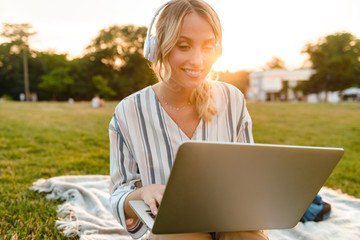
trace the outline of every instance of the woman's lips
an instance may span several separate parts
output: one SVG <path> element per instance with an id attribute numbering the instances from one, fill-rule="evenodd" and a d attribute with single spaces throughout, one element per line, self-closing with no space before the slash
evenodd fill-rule
<path id="1" fill-rule="evenodd" d="M 198 77 L 202 75 L 203 71 L 202 69 L 183 69 L 185 73 L 191 77 Z"/>

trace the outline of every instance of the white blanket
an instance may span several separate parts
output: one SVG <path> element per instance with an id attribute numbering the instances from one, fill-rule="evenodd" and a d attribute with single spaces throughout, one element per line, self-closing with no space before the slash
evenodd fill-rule
<path id="1" fill-rule="evenodd" d="M 85 176 L 64 176 L 51 178 L 46 180 L 40 179 L 33 183 L 32 190 L 40 192 L 49 192 L 46 199 L 60 199 L 66 201 L 58 207 L 58 219 L 55 224 L 59 230 L 62 230 L 66 236 L 78 236 L 82 239 L 86 239 L 91 240 L 100 239 L 104 240 L 109 239 L 132 239 L 114 218 L 111 213 L 109 201 L 109 176 L 95 175 L 89 175 Z M 311 239 L 331 240 L 335 239 L 348 240 L 360 239 L 360 200 L 333 190 L 323 187 L 320 192 L 321 198 L 332 205 L 332 210 L 329 219 L 321 222 L 314 222 L 300 223 L 295 227 L 291 229 L 281 230 L 273 230 L 269 231 L 270 240 Z"/>

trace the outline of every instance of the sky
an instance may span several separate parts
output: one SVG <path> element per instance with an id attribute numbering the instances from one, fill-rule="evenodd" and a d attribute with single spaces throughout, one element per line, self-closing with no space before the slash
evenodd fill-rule
<path id="1" fill-rule="evenodd" d="M 298 69 L 306 64 L 307 55 L 300 52 L 308 42 L 315 43 L 322 37 L 339 32 L 349 32 L 360 39 L 360 0 L 250 0 L 206 0 L 218 12 L 223 28 L 223 54 L 214 67 L 218 70 L 236 71 L 240 70 L 259 71 L 275 56 L 283 60 L 288 69 Z M 29 40 L 31 48 L 42 51 L 52 50 L 58 53 L 67 53 L 70 58 L 80 57 L 84 49 L 98 34 L 99 30 L 115 24 L 119 25 L 134 24 L 140 26 L 148 26 L 156 10 L 167 0 L 27 0 L 0 0 L 0 23 L 30 23 L 37 34 Z M 3 38 L 0 42 L 5 42 Z"/>

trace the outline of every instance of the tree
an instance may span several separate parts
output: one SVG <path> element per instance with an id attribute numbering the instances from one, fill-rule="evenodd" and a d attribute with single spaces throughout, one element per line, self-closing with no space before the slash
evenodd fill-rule
<path id="1" fill-rule="evenodd" d="M 11 43 L 4 43 L 0 45 L 0 96 L 5 94 L 10 96 L 14 99 L 18 99 L 21 92 L 24 92 L 24 83 L 22 69 L 23 69 L 22 64 L 22 57 L 19 53 L 15 53 L 11 51 Z"/>
<path id="2" fill-rule="evenodd" d="M 142 56 L 143 47 L 147 31 L 146 27 L 140 27 L 132 25 L 119 26 L 114 25 L 104 29 L 100 30 L 99 34 L 96 38 L 92 40 L 90 45 L 86 48 L 85 55 L 82 61 L 88 61 L 92 66 L 86 77 L 88 78 L 83 78 L 84 82 L 98 75 L 109 80 L 108 86 L 117 93 L 113 98 L 122 98 L 155 82 L 156 81 L 152 71 L 149 67 L 148 63 Z"/>
<path id="3" fill-rule="evenodd" d="M 29 48 L 28 41 L 29 37 L 35 35 L 37 32 L 31 32 L 31 28 L 32 28 L 31 24 L 25 23 L 27 24 L 15 24 L 3 23 L 3 29 L 0 35 L 10 40 L 10 47 L 11 45 L 10 51 L 21 52 L 23 56 L 23 64 L 24 80 L 24 84 L 25 96 L 28 101 L 30 98 L 29 82 L 28 61 L 28 56 Z"/>
<path id="4" fill-rule="evenodd" d="M 32 25 L 27 23 L 23 24 L 15 24 L 3 23 L 3 29 L 1 33 L 1 36 L 8 38 L 11 42 L 11 43 L 15 44 L 19 46 L 28 45 L 28 41 L 29 37 L 34 35 L 37 33 L 31 31 Z"/>
<path id="5" fill-rule="evenodd" d="M 124 58 L 126 64 L 121 68 L 118 80 L 113 82 L 114 89 L 118 89 L 118 96 L 122 98 L 127 96 L 134 92 L 139 90 L 145 87 L 153 84 L 157 82 L 155 75 L 142 55 L 136 51 L 135 53 L 126 55 Z"/>
<path id="6" fill-rule="evenodd" d="M 100 75 L 97 75 L 92 78 L 92 80 L 93 82 L 98 91 L 98 95 L 102 96 L 105 98 L 110 98 L 108 97 L 113 96 L 116 94 L 108 85 L 108 80 L 104 78 Z"/>
<path id="7" fill-rule="evenodd" d="M 308 54 L 313 67 L 316 71 L 316 73 L 312 75 L 308 83 L 304 85 L 305 89 L 304 90 L 311 93 L 319 93 L 323 91 L 327 94 L 328 91 L 340 91 L 352 86 L 360 86 L 360 40 L 355 38 L 355 36 L 349 33 L 344 32 L 340 33 L 337 33 L 320 38 L 316 44 L 308 43 L 304 48 L 303 52 Z"/>
<path id="8" fill-rule="evenodd" d="M 97 37 L 92 40 L 89 46 L 87 46 L 85 51 L 86 55 L 91 56 L 93 60 L 99 59 L 101 63 L 112 66 L 113 68 L 118 70 L 127 63 L 123 58 L 127 55 L 135 54 L 135 52 L 142 53 L 142 50 L 146 35 L 147 30 L 146 27 L 138 27 L 134 25 L 126 25 L 122 26 L 114 25 L 104 29 L 101 29 Z"/>
<path id="9" fill-rule="evenodd" d="M 75 81 L 72 72 L 73 67 L 72 62 L 68 61 L 66 54 L 57 54 L 51 51 L 41 52 L 37 54 L 35 59 L 38 65 L 40 65 L 40 69 L 34 77 L 33 81 L 37 83 L 38 91 L 39 98 L 49 100 L 49 99 L 58 100 L 65 100 L 73 96 L 70 94 L 71 88 Z M 61 75 L 67 78 L 71 78 L 72 82 L 67 79 L 60 79 L 60 81 L 51 83 L 54 79 L 62 77 Z"/>
<path id="10" fill-rule="evenodd" d="M 286 69 L 285 62 L 281 59 L 278 57 L 273 56 L 271 60 L 268 62 L 267 62 L 265 67 L 263 68 L 267 70 L 270 69 Z"/>
<path id="11" fill-rule="evenodd" d="M 53 97 L 53 100 L 56 100 L 56 96 L 57 94 L 65 91 L 67 87 L 73 84 L 74 80 L 68 75 L 70 68 L 60 67 L 54 69 L 49 73 L 41 77 L 42 81 L 39 85 L 40 88 L 45 89 L 51 92 Z"/>

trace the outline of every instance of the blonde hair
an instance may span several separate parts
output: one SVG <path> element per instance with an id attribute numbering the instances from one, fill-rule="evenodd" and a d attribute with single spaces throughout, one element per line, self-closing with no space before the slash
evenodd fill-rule
<path id="1" fill-rule="evenodd" d="M 168 55 L 176 43 L 179 37 L 183 20 L 186 15 L 195 12 L 205 19 L 211 26 L 215 36 L 218 46 L 217 55 L 221 55 L 221 46 L 222 30 L 219 18 L 213 8 L 205 2 L 201 0 L 171 0 L 164 8 L 160 14 L 155 27 L 156 31 L 157 47 L 155 54 L 155 60 L 152 66 L 154 71 L 157 75 L 158 79 L 166 83 L 171 78 L 171 67 L 168 61 Z M 193 91 L 190 101 L 195 104 L 199 116 L 206 121 L 211 121 L 212 117 L 217 113 L 217 108 L 210 80 L 217 80 L 213 76 L 211 70 L 207 77 L 198 88 Z"/>

